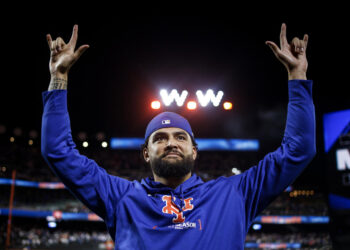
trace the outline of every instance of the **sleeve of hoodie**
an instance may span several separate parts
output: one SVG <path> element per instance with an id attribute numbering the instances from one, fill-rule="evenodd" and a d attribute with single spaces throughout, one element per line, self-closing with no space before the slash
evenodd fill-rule
<path id="1" fill-rule="evenodd" d="M 288 80 L 288 91 L 289 97 L 286 126 L 281 144 L 275 151 L 268 154 L 254 166 L 237 176 L 236 183 L 238 189 L 242 194 L 245 200 L 246 224 L 246 229 L 248 230 L 255 217 L 264 209 L 296 179 L 315 156 L 316 152 L 315 129 L 315 112 L 312 97 L 312 80 Z"/>
<path id="2" fill-rule="evenodd" d="M 44 109 L 42 119 L 41 144 L 41 152 L 44 159 L 54 172 L 74 195 L 90 209 L 108 223 L 113 223 L 114 219 L 116 205 L 120 199 L 127 191 L 130 187 L 132 182 L 119 177 L 110 175 L 94 161 L 79 153 L 72 139 L 70 124 L 70 120 L 67 107 L 67 90 L 54 90 L 42 92 L 43 103 Z"/>

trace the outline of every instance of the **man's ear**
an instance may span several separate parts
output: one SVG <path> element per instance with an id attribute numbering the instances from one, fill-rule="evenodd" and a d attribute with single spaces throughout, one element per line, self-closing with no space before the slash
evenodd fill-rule
<path id="1" fill-rule="evenodd" d="M 148 163 L 149 161 L 149 156 L 147 147 L 146 146 L 143 150 L 143 156 L 146 162 Z"/>
<path id="2" fill-rule="evenodd" d="M 195 146 L 193 146 L 193 160 L 196 160 L 197 156 L 197 150 Z"/>

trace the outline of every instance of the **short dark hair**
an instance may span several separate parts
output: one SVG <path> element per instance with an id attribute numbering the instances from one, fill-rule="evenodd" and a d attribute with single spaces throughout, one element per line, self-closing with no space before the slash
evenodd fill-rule
<path id="1" fill-rule="evenodd" d="M 147 164 L 147 163 L 144 158 L 143 153 L 144 149 L 148 147 L 149 140 L 150 136 L 148 136 L 144 143 L 140 145 L 141 150 L 140 155 L 140 156 L 143 161 L 143 162 Z M 190 136 L 192 143 L 193 147 L 194 145 L 197 151 L 197 155 L 196 160 L 197 160 L 199 156 L 198 151 L 198 145 L 192 136 Z"/>

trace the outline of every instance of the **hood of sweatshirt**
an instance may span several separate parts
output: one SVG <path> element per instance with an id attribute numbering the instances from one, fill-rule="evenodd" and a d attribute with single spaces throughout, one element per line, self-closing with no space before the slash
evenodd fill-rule
<path id="1" fill-rule="evenodd" d="M 172 198 L 172 200 L 179 209 L 181 211 L 185 204 L 184 203 L 184 194 L 188 192 L 192 189 L 203 183 L 204 183 L 202 179 L 194 173 L 192 173 L 192 176 L 174 189 L 163 184 L 159 182 L 154 181 L 154 177 L 148 177 L 144 179 L 140 180 L 143 187 L 148 191 L 146 192 L 150 194 L 161 193 L 170 194 Z M 176 197 L 175 202 L 173 198 L 173 197 Z"/>

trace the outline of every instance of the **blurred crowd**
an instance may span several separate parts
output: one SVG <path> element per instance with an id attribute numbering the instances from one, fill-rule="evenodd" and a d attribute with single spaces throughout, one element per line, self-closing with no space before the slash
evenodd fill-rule
<path id="1" fill-rule="evenodd" d="M 324 216 L 328 216 L 328 207 L 322 193 L 316 193 L 312 196 L 308 196 L 290 197 L 288 192 L 285 192 L 277 197 L 266 209 L 262 211 L 261 215 L 303 215 Z"/>
<path id="2" fill-rule="evenodd" d="M 302 247 L 301 249 L 331 249 L 331 241 L 329 233 L 324 233 L 320 232 L 316 233 L 312 232 L 308 233 L 303 233 L 300 232 L 296 233 L 290 233 L 286 234 L 276 233 L 248 233 L 246 237 L 246 242 L 261 243 L 300 243 Z"/>
<path id="3" fill-rule="evenodd" d="M 105 231 L 96 231 L 98 230 L 86 231 L 69 230 L 59 229 L 52 229 L 35 226 L 27 230 L 24 230 L 20 227 L 14 226 L 12 227 L 11 238 L 13 239 L 12 244 L 15 247 L 47 248 L 45 247 L 55 246 L 61 249 L 59 246 L 70 245 L 74 244 L 84 246 L 84 244 L 96 244 L 110 242 L 112 240 L 109 234 Z M 301 244 L 301 249 L 331 249 L 331 242 L 329 234 L 320 232 L 317 233 L 313 232 L 307 233 L 298 232 L 285 234 L 277 233 L 271 233 L 256 232 L 252 233 L 248 233 L 245 242 L 248 243 L 297 243 Z M 6 231 L 4 226 L 1 226 L 0 246 L 6 241 Z M 252 248 L 244 248 L 247 249 L 254 249 Z"/>
<path id="4" fill-rule="evenodd" d="M 75 244 L 82 245 L 87 244 L 101 243 L 105 243 L 112 240 L 110 236 L 107 232 L 103 231 L 79 231 L 56 229 L 52 229 L 35 226 L 29 229 L 24 229 L 20 227 L 13 226 L 11 232 L 11 245 L 14 247 L 25 247 L 36 248 L 38 247 L 43 248 L 55 246 L 60 249 L 59 245 L 60 246 Z M 6 239 L 6 230 L 3 226 L 1 229 L 0 246 L 4 246 Z"/>

